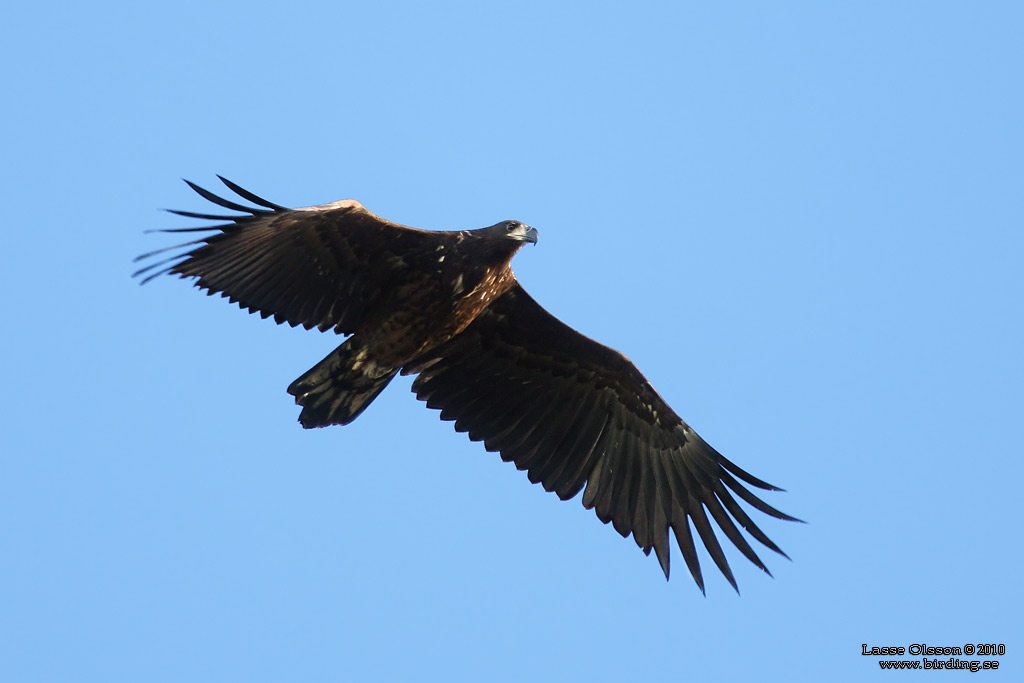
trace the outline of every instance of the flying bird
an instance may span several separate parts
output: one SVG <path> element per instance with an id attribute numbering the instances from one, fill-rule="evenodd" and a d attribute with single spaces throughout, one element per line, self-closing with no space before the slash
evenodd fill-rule
<path id="1" fill-rule="evenodd" d="M 444 420 L 528 474 L 529 480 L 567 501 L 583 490 L 582 504 L 624 537 L 631 535 L 647 556 L 653 549 L 667 580 L 670 572 L 669 533 L 673 533 L 689 570 L 703 594 L 705 587 L 691 526 L 726 579 L 738 591 L 738 586 L 711 524 L 711 519 L 749 561 L 771 575 L 738 527 L 771 550 L 787 557 L 750 518 L 735 498 L 774 518 L 799 521 L 762 501 L 744 486 L 781 490 L 747 473 L 715 450 L 681 419 L 626 356 L 581 334 L 548 313 L 520 286 L 509 265 L 523 245 L 538 243 L 537 229 L 511 219 L 477 230 L 427 231 L 408 227 L 380 218 L 352 199 L 298 209 L 286 209 L 218 176 L 226 187 L 252 206 L 225 199 L 186 180 L 201 197 L 237 214 L 227 215 L 169 210 L 182 216 L 219 222 L 210 226 L 156 231 L 212 234 L 142 255 L 136 261 L 176 252 L 133 273 L 146 282 L 162 274 L 196 279 L 194 284 L 275 322 L 346 335 L 347 339 L 286 389 L 302 409 L 298 419 L 304 428 L 349 424 L 358 417 L 398 373 L 417 375 L 411 390 Z"/>

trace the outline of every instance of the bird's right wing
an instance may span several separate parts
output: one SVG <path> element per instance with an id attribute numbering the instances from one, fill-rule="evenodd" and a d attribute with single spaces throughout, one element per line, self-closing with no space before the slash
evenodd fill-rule
<path id="1" fill-rule="evenodd" d="M 627 357 L 573 330 L 543 309 L 517 284 L 496 300 L 463 331 L 447 343 L 430 350 L 405 368 L 402 373 L 420 373 L 413 384 L 414 393 L 430 407 L 441 410 L 442 420 L 455 420 L 455 428 L 528 473 L 528 478 L 567 501 L 585 487 L 582 502 L 623 536 L 631 535 L 646 554 L 654 549 L 665 575 L 669 576 L 669 531 L 673 532 L 690 572 L 703 592 L 704 585 L 690 525 L 733 587 L 737 585 L 713 529 L 711 519 L 751 562 L 768 572 L 738 528 L 781 555 L 781 551 L 738 504 L 734 495 L 761 512 L 780 519 L 794 519 L 760 500 L 740 482 L 767 490 L 777 489 L 742 470 L 711 447 L 674 412 Z"/>

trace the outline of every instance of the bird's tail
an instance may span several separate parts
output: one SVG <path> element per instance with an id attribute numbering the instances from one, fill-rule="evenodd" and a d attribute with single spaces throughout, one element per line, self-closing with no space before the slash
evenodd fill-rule
<path id="1" fill-rule="evenodd" d="M 350 339 L 333 351 L 316 365 L 293 382 L 286 391 L 294 396 L 297 404 L 303 407 L 298 419 L 304 428 L 322 427 L 334 424 L 347 425 L 356 419 L 397 374 L 398 369 L 385 370 L 383 374 L 369 374 L 367 364 L 361 363 L 355 368 L 354 358 L 358 352 Z"/>

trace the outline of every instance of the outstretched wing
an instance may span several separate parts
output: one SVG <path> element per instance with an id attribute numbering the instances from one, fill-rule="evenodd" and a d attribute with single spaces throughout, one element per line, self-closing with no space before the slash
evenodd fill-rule
<path id="1" fill-rule="evenodd" d="M 288 209 L 268 201 L 221 177 L 221 181 L 241 198 L 257 206 L 251 207 L 220 197 L 186 180 L 189 186 L 208 201 L 243 215 L 219 215 L 172 210 L 177 215 L 221 222 L 212 226 L 158 231 L 163 232 L 215 232 L 199 239 L 141 255 L 136 261 L 178 250 L 175 254 L 141 269 L 133 275 L 144 276 L 143 283 L 164 273 L 197 279 L 197 286 L 211 294 L 218 293 L 265 318 L 273 315 L 276 322 L 326 330 L 334 327 L 339 333 L 352 334 L 376 301 L 399 280 L 408 276 L 411 256 L 432 253 L 433 249 L 451 239 L 452 233 L 419 230 L 393 223 L 372 213 L 353 199 L 308 208 Z"/>
<path id="2" fill-rule="evenodd" d="M 691 530 L 691 523 L 713 560 L 735 589 L 737 584 L 708 518 L 713 519 L 728 539 L 755 565 L 768 572 L 736 525 L 767 547 L 786 556 L 749 518 L 733 495 L 774 518 L 795 520 L 755 497 L 739 480 L 760 489 L 780 490 L 746 473 L 712 448 L 672 411 L 637 368 L 622 354 L 576 332 L 543 309 L 517 284 L 493 303 L 459 335 L 408 365 L 402 373 L 420 373 L 413 385 L 414 393 L 430 407 L 441 410 L 442 420 L 455 420 L 455 428 L 528 473 L 529 479 L 567 501 L 585 487 L 582 504 L 626 538 L 630 533 L 646 555 L 653 547 L 667 579 L 669 572 L 669 529 L 673 531 L 688 568 L 703 593 L 704 585 Z"/>

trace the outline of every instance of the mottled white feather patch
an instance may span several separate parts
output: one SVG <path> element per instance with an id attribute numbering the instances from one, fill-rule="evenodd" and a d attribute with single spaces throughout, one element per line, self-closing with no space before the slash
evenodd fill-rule
<path id="1" fill-rule="evenodd" d="M 364 209 L 363 205 L 355 199 L 345 199 L 321 205 L 294 209 L 296 211 L 325 211 L 341 209 Z"/>

